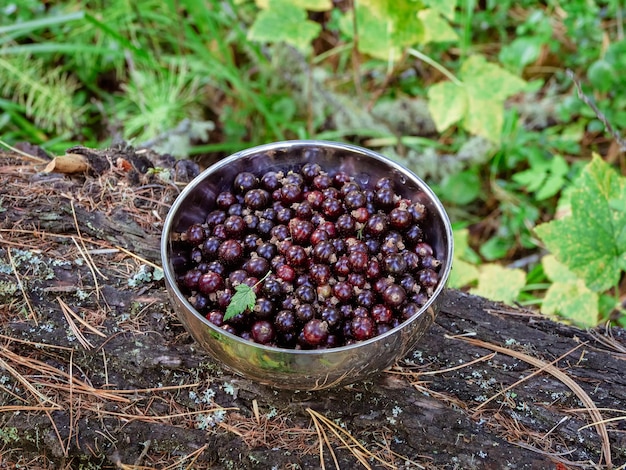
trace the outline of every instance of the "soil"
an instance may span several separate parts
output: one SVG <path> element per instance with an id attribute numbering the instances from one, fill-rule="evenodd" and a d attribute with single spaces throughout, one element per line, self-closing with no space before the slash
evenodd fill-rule
<path id="1" fill-rule="evenodd" d="M 550 320 L 534 312 L 498 304 L 454 290 L 446 292 L 441 312 L 423 339 L 403 360 L 371 381 L 318 392 L 281 391 L 248 380 L 225 369 L 195 345 L 172 311 L 158 267 L 160 232 L 169 206 L 182 188 L 199 170 L 195 164 L 125 147 L 100 150 L 76 148 L 67 152 L 85 156 L 91 170 L 82 174 L 45 173 L 46 155 L 26 148 L 33 157 L 10 153 L 0 154 L 0 468 L 60 469 L 253 469 L 342 468 L 491 469 L 614 468 L 626 465 L 626 331 L 616 328 L 585 331 Z"/>

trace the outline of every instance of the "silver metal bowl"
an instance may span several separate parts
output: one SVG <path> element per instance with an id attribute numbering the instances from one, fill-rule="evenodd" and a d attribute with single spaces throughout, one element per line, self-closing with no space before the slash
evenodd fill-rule
<path id="1" fill-rule="evenodd" d="M 240 151 L 208 168 L 185 187 L 172 206 L 166 219 L 161 242 L 162 263 L 168 292 L 179 319 L 198 344 L 224 365 L 249 379 L 278 388 L 312 390 L 347 384 L 362 380 L 387 368 L 406 355 L 434 320 L 439 308 L 442 293 L 450 273 L 453 253 L 453 242 L 450 221 L 441 203 L 425 182 L 404 167 L 373 151 L 347 144 L 323 141 L 302 140 L 272 143 Z M 353 176 L 363 185 L 373 184 L 381 176 L 391 177 L 396 183 L 396 189 L 402 196 L 425 205 L 429 214 L 426 222 L 422 224 L 425 234 L 425 240 L 433 246 L 437 258 L 443 262 L 440 268 L 440 282 L 432 296 L 419 313 L 392 330 L 368 340 L 342 347 L 316 350 L 292 350 L 256 344 L 229 333 L 211 323 L 195 310 L 176 284 L 177 274 L 183 273 L 188 266 L 187 249 L 173 234 L 182 232 L 193 223 L 203 223 L 207 215 L 213 208 L 216 195 L 230 188 L 235 175 L 243 171 L 251 171 L 260 174 L 270 170 L 282 170 L 299 169 L 304 162 L 317 162 L 326 170 L 339 169 Z"/>

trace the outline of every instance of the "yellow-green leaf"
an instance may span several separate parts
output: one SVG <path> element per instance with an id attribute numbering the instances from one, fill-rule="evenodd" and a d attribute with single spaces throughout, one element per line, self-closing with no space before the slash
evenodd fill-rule
<path id="1" fill-rule="evenodd" d="M 291 4 L 310 11 L 327 11 L 333 8 L 332 0 L 288 0 Z M 255 0 L 256 5 L 264 9 L 269 7 L 269 0 Z"/>
<path id="2" fill-rule="evenodd" d="M 486 138 L 493 142 L 499 142 L 504 118 L 504 109 L 503 102 L 487 99 L 483 99 L 479 96 L 474 95 L 468 91 L 467 96 L 468 101 L 467 110 L 463 120 L 463 127 L 472 134 L 478 135 Z"/>
<path id="3" fill-rule="evenodd" d="M 429 110 L 438 131 L 442 132 L 455 123 L 461 120 L 466 113 L 467 105 L 467 96 L 464 88 L 451 82 L 440 82 L 429 87 L 427 94 L 429 101 Z"/>
<path id="4" fill-rule="evenodd" d="M 459 74 L 460 78 L 466 86 L 468 94 L 474 95 L 480 100 L 485 100 L 494 101 L 502 103 L 509 97 L 525 89 L 527 85 L 525 81 L 495 64 L 487 62 L 486 58 L 477 54 L 468 58 L 463 64 Z"/>
<path id="5" fill-rule="evenodd" d="M 517 298 L 521 290 L 525 286 L 526 280 L 526 275 L 524 271 L 520 269 L 509 269 L 496 264 L 486 264 L 479 267 L 478 286 L 470 291 L 473 294 L 482 296 L 495 301 L 499 301 L 510 304 Z"/>
<path id="6" fill-rule="evenodd" d="M 562 263 L 559 262 L 554 255 L 550 254 L 544 256 L 541 260 L 543 269 L 545 274 L 551 281 L 564 283 L 575 282 L 580 279 Z"/>
<path id="7" fill-rule="evenodd" d="M 311 41 L 320 33 L 321 27 L 318 23 L 308 20 L 305 9 L 298 6 L 287 0 L 269 0 L 268 8 L 260 12 L 248 33 L 248 37 L 250 40 L 273 43 L 278 42 L 285 42 L 293 46 L 303 52 L 307 52 L 310 48 Z"/>
<path id="8" fill-rule="evenodd" d="M 542 312 L 548 314 L 559 315 L 564 318 L 583 328 L 596 326 L 598 322 L 599 308 L 599 298 L 597 294 L 589 289 L 582 280 L 578 277 L 563 264 L 557 261 L 554 255 L 547 255 L 542 258 L 542 264 L 545 274 L 552 282 L 545 295 L 542 304 Z"/>
<path id="9" fill-rule="evenodd" d="M 583 328 L 588 328 L 596 326 L 598 322 L 598 294 L 587 288 L 582 280 L 576 280 L 578 281 L 565 283 L 559 282 L 554 282 L 547 290 L 542 303 L 542 312 L 546 314 L 552 314 L 559 315 L 564 318 Z"/>
<path id="10" fill-rule="evenodd" d="M 421 10 L 418 14 L 419 19 L 421 20 L 424 27 L 424 36 L 421 42 L 424 44 L 431 42 L 453 42 L 458 40 L 458 35 L 446 20 L 440 16 L 439 12 L 434 9 L 435 8 L 430 9 Z"/>
<path id="11" fill-rule="evenodd" d="M 359 36 L 358 48 L 360 52 L 367 54 L 380 59 L 394 61 L 400 59 L 404 48 L 422 41 L 424 32 L 422 21 L 418 17 L 418 12 L 424 7 L 420 0 L 360 0 L 356 5 L 356 19 Z"/>
<path id="12" fill-rule="evenodd" d="M 454 20 L 455 9 L 457 2 L 456 0 L 425 0 L 426 4 L 450 20 Z"/>
<path id="13" fill-rule="evenodd" d="M 504 103 L 507 98 L 525 89 L 526 82 L 496 65 L 488 62 L 484 57 L 477 55 L 471 57 L 465 61 L 460 70 L 459 77 L 464 86 L 455 90 L 449 82 L 431 86 L 428 93 L 429 99 L 429 109 L 439 131 L 443 131 L 453 124 L 460 122 L 463 128 L 474 134 L 482 136 L 493 142 L 499 143 L 504 117 Z"/>
<path id="14" fill-rule="evenodd" d="M 454 288 L 459 288 L 466 287 L 477 279 L 479 275 L 479 270 L 476 266 L 461 259 L 454 259 L 448 282 L 449 287 Z"/>

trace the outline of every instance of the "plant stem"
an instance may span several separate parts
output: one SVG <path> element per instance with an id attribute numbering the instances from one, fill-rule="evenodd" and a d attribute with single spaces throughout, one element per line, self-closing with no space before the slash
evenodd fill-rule
<path id="1" fill-rule="evenodd" d="M 440 64 L 428 56 L 424 54 L 418 50 L 412 48 L 408 48 L 407 52 L 417 58 L 430 65 L 444 75 L 449 79 L 456 85 L 462 87 L 463 83 L 444 67 Z"/>

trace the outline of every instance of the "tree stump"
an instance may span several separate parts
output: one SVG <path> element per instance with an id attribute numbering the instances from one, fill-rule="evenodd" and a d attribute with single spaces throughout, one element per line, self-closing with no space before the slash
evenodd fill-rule
<path id="1" fill-rule="evenodd" d="M 197 172 L 193 165 L 129 148 L 98 150 L 77 148 L 70 151 L 87 159 L 89 171 L 74 175 L 45 172 L 46 159 L 7 153 L 0 155 L 0 462 L 7 468 L 78 468 L 163 469 L 315 468 L 518 469 L 614 468 L 626 465 L 626 334 L 621 328 L 584 330 L 551 321 L 543 316 L 449 289 L 435 324 L 405 358 L 373 380 L 315 393 L 276 390 L 234 375 L 197 348 L 172 311 L 158 273 L 160 233 L 168 208 L 185 182 Z"/>

